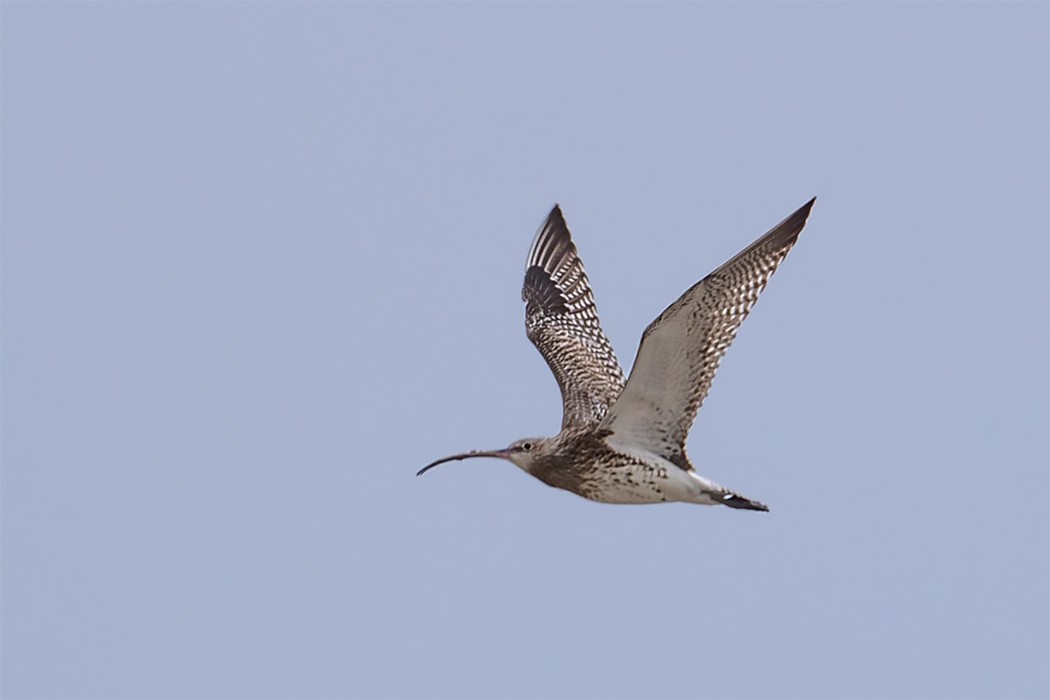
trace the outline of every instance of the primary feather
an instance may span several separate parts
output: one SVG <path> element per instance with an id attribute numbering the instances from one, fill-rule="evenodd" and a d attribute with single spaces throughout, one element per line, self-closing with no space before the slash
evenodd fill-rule
<path id="1" fill-rule="evenodd" d="M 684 452 L 686 439 L 698 411 L 707 395 L 720 362 L 768 281 L 796 241 L 814 203 L 814 198 L 738 254 L 689 289 L 653 321 L 644 332 L 633 368 L 625 387 L 600 424 L 612 432 L 616 441 L 649 446 L 654 452 L 685 469 L 690 468 Z"/>
<path id="2" fill-rule="evenodd" d="M 555 205 L 534 240 L 527 259 L 522 297 L 526 305 L 525 323 L 527 336 L 543 356 L 556 378 L 563 398 L 563 428 L 588 426 L 601 420 L 625 386 L 624 374 L 608 339 L 602 330 L 588 279 L 559 207 Z"/>

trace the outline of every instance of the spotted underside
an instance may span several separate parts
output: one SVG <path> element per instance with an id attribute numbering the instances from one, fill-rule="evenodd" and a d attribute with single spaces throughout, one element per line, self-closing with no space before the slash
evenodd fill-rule
<path id="1" fill-rule="evenodd" d="M 639 450 L 611 450 L 602 431 L 581 430 L 560 434 L 549 451 L 542 450 L 529 461 L 527 468 L 530 474 L 551 486 L 567 490 L 594 501 L 621 504 L 645 504 L 681 501 L 753 510 L 769 510 L 764 504 L 743 496 L 698 475 L 695 471 L 682 469 L 667 460 Z"/>

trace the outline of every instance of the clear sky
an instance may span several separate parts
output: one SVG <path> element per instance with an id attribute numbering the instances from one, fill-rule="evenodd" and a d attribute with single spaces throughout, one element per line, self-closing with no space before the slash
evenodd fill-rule
<path id="1" fill-rule="evenodd" d="M 1048 457 L 1048 13 L 1047 3 L 2 3 L 2 694 L 6 697 L 1045 697 L 1049 694 Z M 524 334 L 520 290 L 526 249 L 553 202 L 561 203 L 590 275 L 606 331 L 628 368 L 643 328 L 685 289 L 816 194 L 812 219 L 732 346 L 689 440 L 700 473 L 771 506 L 770 514 L 693 506 L 607 506 L 551 489 L 502 461 L 470 460 L 414 477 L 432 458 L 558 431 L 561 407 L 554 379 Z"/>

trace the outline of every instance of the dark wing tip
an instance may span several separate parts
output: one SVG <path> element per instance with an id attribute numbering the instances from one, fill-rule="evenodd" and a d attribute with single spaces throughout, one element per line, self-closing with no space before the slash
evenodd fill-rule
<path id="1" fill-rule="evenodd" d="M 805 226 L 816 197 L 814 197 L 805 204 L 769 230 L 750 245 L 718 268 L 687 291 L 686 295 L 723 271 L 737 264 L 743 259 L 760 249 L 781 251 L 781 259 L 794 244 Z M 673 303 L 646 329 L 645 334 L 649 333 L 675 306 Z M 780 262 L 778 258 L 774 267 Z"/>
<path id="2" fill-rule="evenodd" d="M 804 212 L 804 215 L 807 219 L 811 210 L 814 205 L 817 198 L 818 197 L 814 196 L 799 209 L 798 212 Z"/>
<path id="3" fill-rule="evenodd" d="M 541 231 L 552 229 L 567 229 L 567 227 L 562 210 L 559 204 L 555 203 L 547 216 L 541 229 Z"/>
<path id="4" fill-rule="evenodd" d="M 795 241 L 804 227 L 817 197 L 814 197 L 803 205 L 777 225 L 771 229 L 770 234 L 779 242 Z"/>
<path id="5" fill-rule="evenodd" d="M 533 266 L 537 266 L 552 273 L 566 256 L 575 256 L 576 252 L 565 220 L 559 205 L 555 204 L 537 233 L 530 248 L 526 264 L 526 270 Z"/>

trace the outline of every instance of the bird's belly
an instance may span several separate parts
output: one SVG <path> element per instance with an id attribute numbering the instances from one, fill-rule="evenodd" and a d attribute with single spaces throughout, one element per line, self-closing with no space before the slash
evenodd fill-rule
<path id="1" fill-rule="evenodd" d="M 664 464 L 628 463 L 602 469 L 601 478 L 581 484 L 578 493 L 591 500 L 616 504 L 647 504 L 680 501 L 695 501 L 699 488 L 687 472 L 668 462 Z"/>

